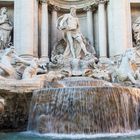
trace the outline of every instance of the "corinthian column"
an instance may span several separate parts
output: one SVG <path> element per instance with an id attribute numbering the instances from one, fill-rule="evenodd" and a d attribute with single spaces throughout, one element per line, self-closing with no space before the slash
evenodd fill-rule
<path id="1" fill-rule="evenodd" d="M 14 3 L 15 10 L 14 13 L 15 20 L 14 29 L 14 45 L 18 54 L 23 57 L 27 58 L 31 58 L 35 56 L 34 51 L 34 46 L 35 34 L 36 30 L 34 24 L 35 21 L 34 14 L 36 10 L 35 3 L 37 1 L 33 0 L 15 0 Z"/>
<path id="2" fill-rule="evenodd" d="M 57 30 L 56 26 L 57 20 L 57 13 L 58 7 L 54 6 L 52 8 L 52 21 L 51 26 L 52 24 L 51 29 L 51 48 L 52 46 L 51 50 L 53 50 L 54 44 L 56 43 L 57 39 Z"/>
<path id="3" fill-rule="evenodd" d="M 34 26 L 35 30 L 34 35 L 34 56 L 37 57 L 38 57 L 38 21 L 39 23 L 38 18 L 38 10 L 39 12 L 38 7 L 39 1 L 38 0 L 34 0 L 34 4 L 35 2 L 34 7 L 35 8 L 34 15 Z"/>
<path id="4" fill-rule="evenodd" d="M 130 1 L 126 0 L 110 0 L 109 4 L 108 2 L 108 8 L 107 6 L 108 12 L 108 27 L 109 43 L 108 41 L 109 46 L 109 50 L 110 56 L 115 56 L 120 55 L 127 50 L 127 48 L 133 47 L 132 46 L 132 38 L 131 17 L 131 12 Z"/>
<path id="5" fill-rule="evenodd" d="M 106 57 L 107 55 L 107 31 L 106 20 L 106 16 L 105 3 L 108 1 L 106 0 L 98 0 L 99 4 L 98 5 L 98 15 L 99 29 L 99 53 L 100 57 Z"/>
<path id="6" fill-rule="evenodd" d="M 92 10 L 91 6 L 86 7 L 85 9 L 87 12 L 87 28 L 88 34 L 88 38 L 92 45 L 93 46 L 94 46 L 93 43 L 94 45 L 93 36 L 93 21 Z"/>
<path id="7" fill-rule="evenodd" d="M 42 16 L 41 20 L 42 18 L 41 25 L 41 57 L 42 61 L 48 61 L 49 60 L 48 57 L 48 5 L 47 0 L 40 0 L 40 1 L 42 5 Z"/>

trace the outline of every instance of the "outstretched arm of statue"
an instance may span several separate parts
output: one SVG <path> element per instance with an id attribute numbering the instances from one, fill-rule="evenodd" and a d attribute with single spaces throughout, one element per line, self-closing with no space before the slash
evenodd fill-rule
<path id="1" fill-rule="evenodd" d="M 64 23 L 67 19 L 68 17 L 69 16 L 65 15 L 61 17 L 61 20 L 59 24 L 59 29 L 62 30 L 66 28 L 64 25 Z"/>

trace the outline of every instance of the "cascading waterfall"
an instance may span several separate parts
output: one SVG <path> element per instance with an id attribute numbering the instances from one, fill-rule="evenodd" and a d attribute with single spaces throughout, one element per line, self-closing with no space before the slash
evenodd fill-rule
<path id="1" fill-rule="evenodd" d="M 80 133 L 78 134 L 84 133 L 91 134 L 104 132 L 127 132 L 133 130 L 139 129 L 140 125 L 140 89 L 131 88 L 127 87 L 116 87 L 109 84 L 107 87 L 107 82 L 100 81 L 83 78 L 78 78 L 77 80 L 70 78 L 68 78 L 58 82 L 64 84 L 64 88 L 48 88 L 40 90 L 34 92 L 31 103 L 31 107 L 29 117 L 29 121 L 28 130 L 35 131 L 42 133 L 64 133 L 68 134 L 73 133 Z M 89 83 L 85 82 L 88 81 Z"/>

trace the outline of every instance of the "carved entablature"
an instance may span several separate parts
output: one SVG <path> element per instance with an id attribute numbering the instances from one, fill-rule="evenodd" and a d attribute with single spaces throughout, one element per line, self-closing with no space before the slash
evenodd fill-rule
<path id="1" fill-rule="evenodd" d="M 77 11 L 84 11 L 85 9 L 85 7 L 92 7 L 94 10 L 96 8 L 98 4 L 97 0 L 85 0 L 87 1 L 83 0 L 49 0 L 49 4 L 53 6 L 59 7 L 59 10 L 64 11 L 69 11 L 70 7 L 73 5 L 75 5 L 77 7 Z"/>
<path id="2" fill-rule="evenodd" d="M 97 8 L 93 6 L 94 7 L 90 6 L 86 6 L 88 7 L 84 7 L 83 10 L 83 11 L 87 11 L 85 12 L 90 11 L 96 11 Z"/>
<path id="3" fill-rule="evenodd" d="M 57 6 L 53 5 L 49 5 L 49 11 L 57 11 L 57 12 L 61 10 L 61 8 Z"/>
<path id="4" fill-rule="evenodd" d="M 105 4 L 110 0 L 97 0 L 97 3 L 100 4 Z"/>
<path id="5" fill-rule="evenodd" d="M 50 1 L 48 0 L 38 0 L 40 4 L 41 3 L 48 3 Z"/>

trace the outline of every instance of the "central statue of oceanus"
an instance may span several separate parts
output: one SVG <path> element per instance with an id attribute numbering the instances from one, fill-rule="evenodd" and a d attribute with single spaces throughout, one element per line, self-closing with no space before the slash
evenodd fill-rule
<path id="1" fill-rule="evenodd" d="M 90 55 L 91 54 L 87 51 L 84 38 L 81 32 L 80 31 L 80 27 L 79 20 L 76 15 L 76 8 L 77 7 L 73 6 L 70 8 L 70 12 L 69 14 L 65 14 L 58 18 L 57 24 L 57 28 L 62 31 L 63 31 L 64 35 L 64 39 L 67 43 L 67 46 L 64 53 L 64 57 L 67 58 L 71 57 L 74 58 L 80 58 L 81 52 L 82 50 L 85 56 Z"/>

